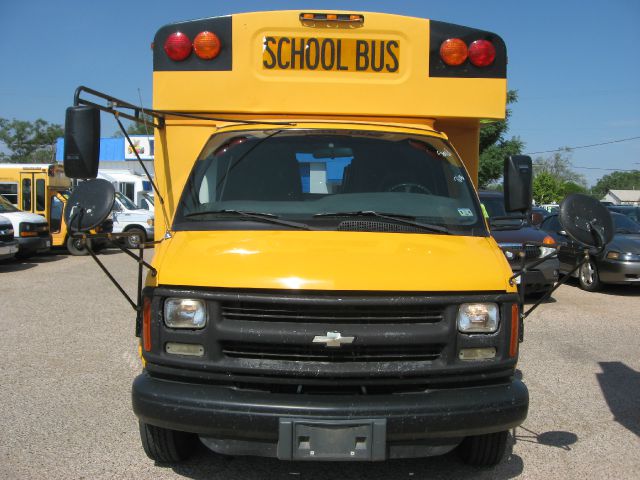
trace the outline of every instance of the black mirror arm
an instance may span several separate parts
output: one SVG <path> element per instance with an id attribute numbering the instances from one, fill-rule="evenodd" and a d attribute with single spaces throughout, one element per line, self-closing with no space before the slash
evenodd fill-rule
<path id="1" fill-rule="evenodd" d="M 134 310 L 139 314 L 141 310 L 140 304 L 137 305 L 131 298 L 118 282 L 111 274 L 108 270 L 97 257 L 92 249 L 88 243 L 85 243 L 85 247 L 93 259 L 125 298 L 129 303 Z M 81 238 L 87 238 L 84 234 Z"/>
<path id="2" fill-rule="evenodd" d="M 590 230 L 597 244 L 596 249 L 597 247 L 597 255 L 603 252 L 606 246 L 606 240 L 601 230 L 595 227 L 593 220 L 589 224 Z"/>
<path id="3" fill-rule="evenodd" d="M 568 280 L 570 276 L 580 269 L 589 259 L 590 255 L 587 249 L 585 249 L 583 258 L 571 271 L 566 274 L 560 279 L 556 285 L 555 285 L 539 299 L 525 312 L 521 314 L 523 319 L 527 318 L 539 305 L 545 301 L 562 285 Z"/>

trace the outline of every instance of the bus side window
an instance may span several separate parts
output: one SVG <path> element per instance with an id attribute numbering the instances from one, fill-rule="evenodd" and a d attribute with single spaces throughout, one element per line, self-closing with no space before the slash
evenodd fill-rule
<path id="1" fill-rule="evenodd" d="M 52 196 L 51 199 L 50 227 L 51 232 L 54 233 L 61 231 L 61 227 L 63 208 L 63 203 L 56 196 Z"/>
<path id="2" fill-rule="evenodd" d="M 45 211 L 46 207 L 46 196 L 45 179 L 36 179 L 36 211 Z"/>
<path id="3" fill-rule="evenodd" d="M 15 182 L 10 182 L 6 183 L 0 183 L 0 195 L 4 196 L 12 205 L 18 206 L 18 184 Z"/>
<path id="4" fill-rule="evenodd" d="M 26 178 L 22 180 L 22 210 L 27 212 L 31 211 L 31 179 Z"/>

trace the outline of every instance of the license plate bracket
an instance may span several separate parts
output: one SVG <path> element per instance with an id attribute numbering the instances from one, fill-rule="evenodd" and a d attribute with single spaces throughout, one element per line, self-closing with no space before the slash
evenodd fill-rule
<path id="1" fill-rule="evenodd" d="M 365 461 L 386 460 L 386 419 L 330 420 L 315 420 L 288 418 L 284 418 L 279 420 L 279 437 L 277 451 L 278 458 L 282 460 L 348 461 Z"/>

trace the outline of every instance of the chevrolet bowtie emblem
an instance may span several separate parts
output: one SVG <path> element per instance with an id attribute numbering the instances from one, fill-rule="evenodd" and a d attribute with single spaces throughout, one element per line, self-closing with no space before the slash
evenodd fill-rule
<path id="1" fill-rule="evenodd" d="M 315 336 L 313 339 L 313 343 L 324 343 L 326 347 L 339 347 L 343 344 L 350 344 L 354 342 L 355 337 L 352 336 L 348 337 L 343 337 L 340 332 L 327 332 L 326 336 Z"/>

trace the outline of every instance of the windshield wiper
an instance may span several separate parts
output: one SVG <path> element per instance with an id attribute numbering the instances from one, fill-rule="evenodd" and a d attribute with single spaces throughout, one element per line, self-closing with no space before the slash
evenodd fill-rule
<path id="1" fill-rule="evenodd" d="M 301 223 L 288 221 L 280 219 L 277 215 L 269 213 L 248 211 L 231 209 L 222 209 L 220 210 L 213 210 L 191 213 L 184 216 L 188 218 L 197 216 L 216 215 L 227 215 L 250 219 L 299 229 L 312 230 L 311 226 Z"/>
<path id="2" fill-rule="evenodd" d="M 384 213 L 373 211 L 352 211 L 350 212 L 343 212 L 321 213 L 315 214 L 314 217 L 346 217 L 369 216 L 393 221 L 398 223 L 423 229 L 428 231 L 447 234 L 451 234 L 447 228 L 443 226 L 423 223 L 415 221 L 415 217 L 408 215 L 392 213 Z"/>

